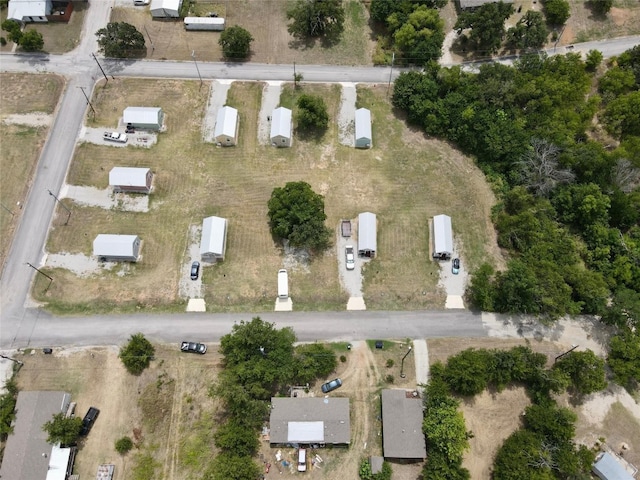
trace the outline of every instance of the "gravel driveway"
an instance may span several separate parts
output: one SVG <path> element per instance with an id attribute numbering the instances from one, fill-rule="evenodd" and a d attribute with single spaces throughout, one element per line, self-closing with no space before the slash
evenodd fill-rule
<path id="1" fill-rule="evenodd" d="M 340 109 L 338 117 L 339 136 L 339 140 L 341 144 L 349 146 L 354 146 L 355 130 L 355 110 L 357 95 L 355 83 L 349 83 L 343 82 L 341 84 L 342 88 Z"/>
<path id="2" fill-rule="evenodd" d="M 214 133 L 218 110 L 226 104 L 227 94 L 232 82 L 231 80 L 217 80 L 212 82 L 209 101 L 202 124 L 202 133 L 204 142 L 215 143 Z"/>
<path id="3" fill-rule="evenodd" d="M 267 82 L 263 89 L 261 109 L 260 110 L 258 124 L 258 142 L 262 145 L 266 145 L 270 143 L 270 133 L 271 123 L 270 119 L 274 109 L 277 108 L 280 102 L 281 88 L 283 82 L 275 82 Z"/>
<path id="4" fill-rule="evenodd" d="M 344 238 L 341 234 L 340 224 L 338 224 L 336 235 L 336 241 L 337 255 L 339 267 L 340 283 L 350 296 L 349 303 L 347 307 L 348 310 L 361 310 L 365 309 L 362 288 L 362 267 L 365 260 L 355 255 L 355 268 L 352 270 L 346 270 L 345 246 L 352 245 L 357 252 L 357 239 L 353 234 L 356 229 L 352 229 L 352 237 Z"/>

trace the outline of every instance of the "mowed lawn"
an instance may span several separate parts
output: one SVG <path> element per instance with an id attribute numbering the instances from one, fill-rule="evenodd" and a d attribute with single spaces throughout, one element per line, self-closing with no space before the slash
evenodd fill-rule
<path id="1" fill-rule="evenodd" d="M 374 146 L 371 150 L 357 150 L 339 144 L 337 120 L 341 92 L 338 85 L 305 84 L 298 91 L 285 84 L 280 103 L 293 106 L 300 92 L 321 95 L 326 101 L 331 121 L 328 130 L 318 137 L 302 137 L 296 129 L 293 148 L 279 149 L 257 144 L 257 129 L 263 84 L 258 82 L 234 82 L 226 100 L 240 112 L 239 145 L 225 149 L 201 142 L 201 126 L 209 91 L 209 83 L 199 92 L 199 82 L 121 79 L 99 88 L 93 101 L 97 114 L 90 126 L 114 125 L 126 105 L 160 106 L 165 110 L 167 130 L 152 149 L 80 144 L 69 172 L 68 184 L 107 187 L 109 170 L 115 166 L 150 166 L 156 174 L 149 213 L 134 213 L 73 205 L 73 222 L 63 228 L 61 215 L 54 223 L 47 245 L 47 251 L 92 254 L 92 241 L 98 233 L 138 234 L 143 240 L 141 261 L 83 279 L 61 268 L 50 272 L 56 279 L 46 291 L 36 283 L 35 295 L 53 302 L 61 311 L 168 308 L 182 308 L 184 301 L 178 298 L 178 283 L 184 273 L 189 228 L 211 214 L 229 218 L 226 261 L 204 270 L 205 297 L 209 311 L 271 311 L 277 293 L 276 272 L 284 266 L 290 270 L 290 293 L 296 310 L 344 309 L 348 296 L 340 287 L 337 254 L 334 248 L 310 259 L 283 250 L 281 243 L 270 236 L 266 205 L 274 188 L 291 181 L 305 181 L 325 197 L 326 225 L 336 233 L 340 218 L 356 218 L 359 212 L 372 211 L 378 215 L 378 257 L 366 267 L 364 297 L 370 309 L 413 309 L 443 306 L 443 294 L 437 290 L 438 266 L 429 260 L 428 218 L 438 213 L 451 214 L 455 232 L 470 263 L 477 264 L 496 249 L 489 214 L 494 197 L 473 162 L 445 144 L 408 129 L 403 120 L 396 117 L 386 96 L 386 87 L 359 87 L 357 104 L 372 109 Z"/>
<path id="2" fill-rule="evenodd" d="M 30 187 L 33 173 L 50 127 L 25 124 L 9 124 L 4 122 L 8 116 L 41 112 L 50 116 L 54 111 L 64 86 L 64 78 L 51 74 L 24 74 L 2 73 L 0 77 L 0 142 L 0 201 L 2 205 L 0 214 L 0 267 L 8 254 L 15 229 L 21 217 L 22 211 L 18 204 L 24 203 Z"/>

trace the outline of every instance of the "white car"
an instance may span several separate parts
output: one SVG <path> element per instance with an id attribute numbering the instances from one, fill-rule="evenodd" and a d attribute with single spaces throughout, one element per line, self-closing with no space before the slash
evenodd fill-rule
<path id="1" fill-rule="evenodd" d="M 144 6 L 149 5 L 150 1 L 151 0 L 134 0 L 134 6 Z"/>
<path id="2" fill-rule="evenodd" d="M 348 270 L 352 270 L 355 268 L 355 264 L 354 247 L 350 245 L 349 245 L 345 247 L 346 269 Z"/>

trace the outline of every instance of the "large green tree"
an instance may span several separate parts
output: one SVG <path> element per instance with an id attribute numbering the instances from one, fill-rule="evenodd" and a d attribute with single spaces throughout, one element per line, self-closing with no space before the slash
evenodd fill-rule
<path id="1" fill-rule="evenodd" d="M 261 471 L 260 466 L 249 456 L 242 456 L 227 452 L 223 452 L 215 456 L 208 472 L 205 473 L 203 480 L 251 480 L 259 478 Z"/>
<path id="2" fill-rule="evenodd" d="M 256 453 L 260 445 L 258 438 L 257 432 L 247 428 L 246 426 L 232 419 L 218 426 L 214 436 L 215 443 L 218 448 L 224 451 L 233 452 L 235 455 L 252 457 Z"/>
<path id="3" fill-rule="evenodd" d="M 635 91 L 616 98 L 608 104 L 602 117 L 607 129 L 612 134 L 624 138 L 630 136 L 640 136 L 640 91 Z"/>
<path id="4" fill-rule="evenodd" d="M 46 422 L 42 427 L 43 431 L 48 434 L 47 442 L 53 444 L 60 443 L 64 445 L 70 445 L 75 443 L 81 431 L 83 422 L 81 417 L 69 417 L 68 419 L 62 411 L 61 413 L 55 414 L 51 420 Z"/>
<path id="5" fill-rule="evenodd" d="M 124 22 L 111 22 L 104 28 L 99 29 L 96 33 L 100 50 L 107 57 L 120 58 L 135 57 L 141 55 L 145 50 L 145 41 L 143 35 L 131 24 Z"/>
<path id="6" fill-rule="evenodd" d="M 507 31 L 507 43 L 514 47 L 521 49 L 537 49 L 542 47 L 545 43 L 548 35 L 548 31 L 545 22 L 544 16 L 539 12 L 532 10 L 528 10 L 524 16 L 518 21 L 516 25 Z"/>
<path id="7" fill-rule="evenodd" d="M 544 12 L 546 16 L 548 22 L 553 25 L 563 25 L 567 21 L 570 16 L 570 6 L 568 0 L 544 0 Z"/>
<path id="8" fill-rule="evenodd" d="M 297 102 L 298 110 L 298 127 L 304 130 L 310 130 L 314 129 L 323 130 L 327 128 L 329 118 L 326 105 L 323 98 L 321 96 L 304 94 L 299 97 Z"/>
<path id="9" fill-rule="evenodd" d="M 574 351 L 561 358 L 555 363 L 554 368 L 563 372 L 571 379 L 573 388 L 580 394 L 586 395 L 604 389 L 607 384 L 605 379 L 604 360 L 598 357 L 590 350 L 584 351 Z"/>
<path id="10" fill-rule="evenodd" d="M 289 182 L 283 187 L 275 188 L 268 203 L 268 213 L 271 231 L 277 238 L 288 240 L 291 246 L 309 248 L 313 250 L 323 250 L 329 246 L 330 232 L 325 225 L 326 215 L 324 211 L 324 200 L 322 196 L 314 192 L 309 184 L 302 182 Z"/>
<path id="11" fill-rule="evenodd" d="M 224 30 L 221 35 L 218 42 L 222 49 L 224 56 L 229 59 L 244 59 L 249 56 L 252 41 L 254 40 L 251 34 L 245 28 L 238 26 L 233 26 Z"/>
<path id="12" fill-rule="evenodd" d="M 134 375 L 140 375 L 149 365 L 154 356 L 155 349 L 149 340 L 146 339 L 142 333 L 138 333 L 131 336 L 127 344 L 120 349 L 119 356 L 127 370 Z"/>
<path id="13" fill-rule="evenodd" d="M 35 30 L 31 29 L 32 30 L 26 30 L 22 35 L 20 39 L 19 44 L 23 50 L 30 52 L 41 51 L 44 46 L 44 41 L 43 37 L 41 33 Z"/>
<path id="14" fill-rule="evenodd" d="M 471 29 L 468 38 L 473 48 L 483 53 L 491 54 L 497 52 L 500 47 L 505 34 L 505 29 L 504 22 L 514 11 L 513 4 L 497 3 L 487 3 L 473 11 L 465 11 L 460 14 L 454 27 L 459 34 L 466 29 Z"/>
<path id="15" fill-rule="evenodd" d="M 341 0 L 297 0 L 287 11 L 287 19 L 293 21 L 288 27 L 288 32 L 296 38 L 324 37 L 335 40 L 341 35 L 344 27 L 344 20 L 345 14 L 343 5 Z"/>
<path id="16" fill-rule="evenodd" d="M 616 382 L 631 390 L 637 389 L 640 382 L 640 336 L 636 333 L 629 332 L 612 338 L 609 345 L 609 349 L 608 364 L 612 371 Z"/>
<path id="17" fill-rule="evenodd" d="M 425 6 L 419 6 L 409 15 L 407 21 L 399 28 L 393 34 L 396 46 L 410 63 L 425 64 L 430 61 L 434 61 L 440 58 L 444 39 L 444 21 L 441 19 L 437 10 L 428 8 Z"/>

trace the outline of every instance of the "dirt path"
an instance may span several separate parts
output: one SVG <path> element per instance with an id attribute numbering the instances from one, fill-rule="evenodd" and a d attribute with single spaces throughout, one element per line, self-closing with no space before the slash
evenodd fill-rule
<path id="1" fill-rule="evenodd" d="M 176 478 L 176 468 L 179 468 L 178 459 L 180 446 L 174 439 L 180 438 L 180 427 L 183 415 L 183 400 L 185 393 L 185 379 L 188 374 L 184 368 L 182 358 L 177 358 L 175 365 L 175 370 L 172 376 L 176 382 L 174 392 L 169 423 L 168 433 L 165 440 L 167 443 L 163 467 L 163 478 L 167 478 L 171 479 Z"/>

